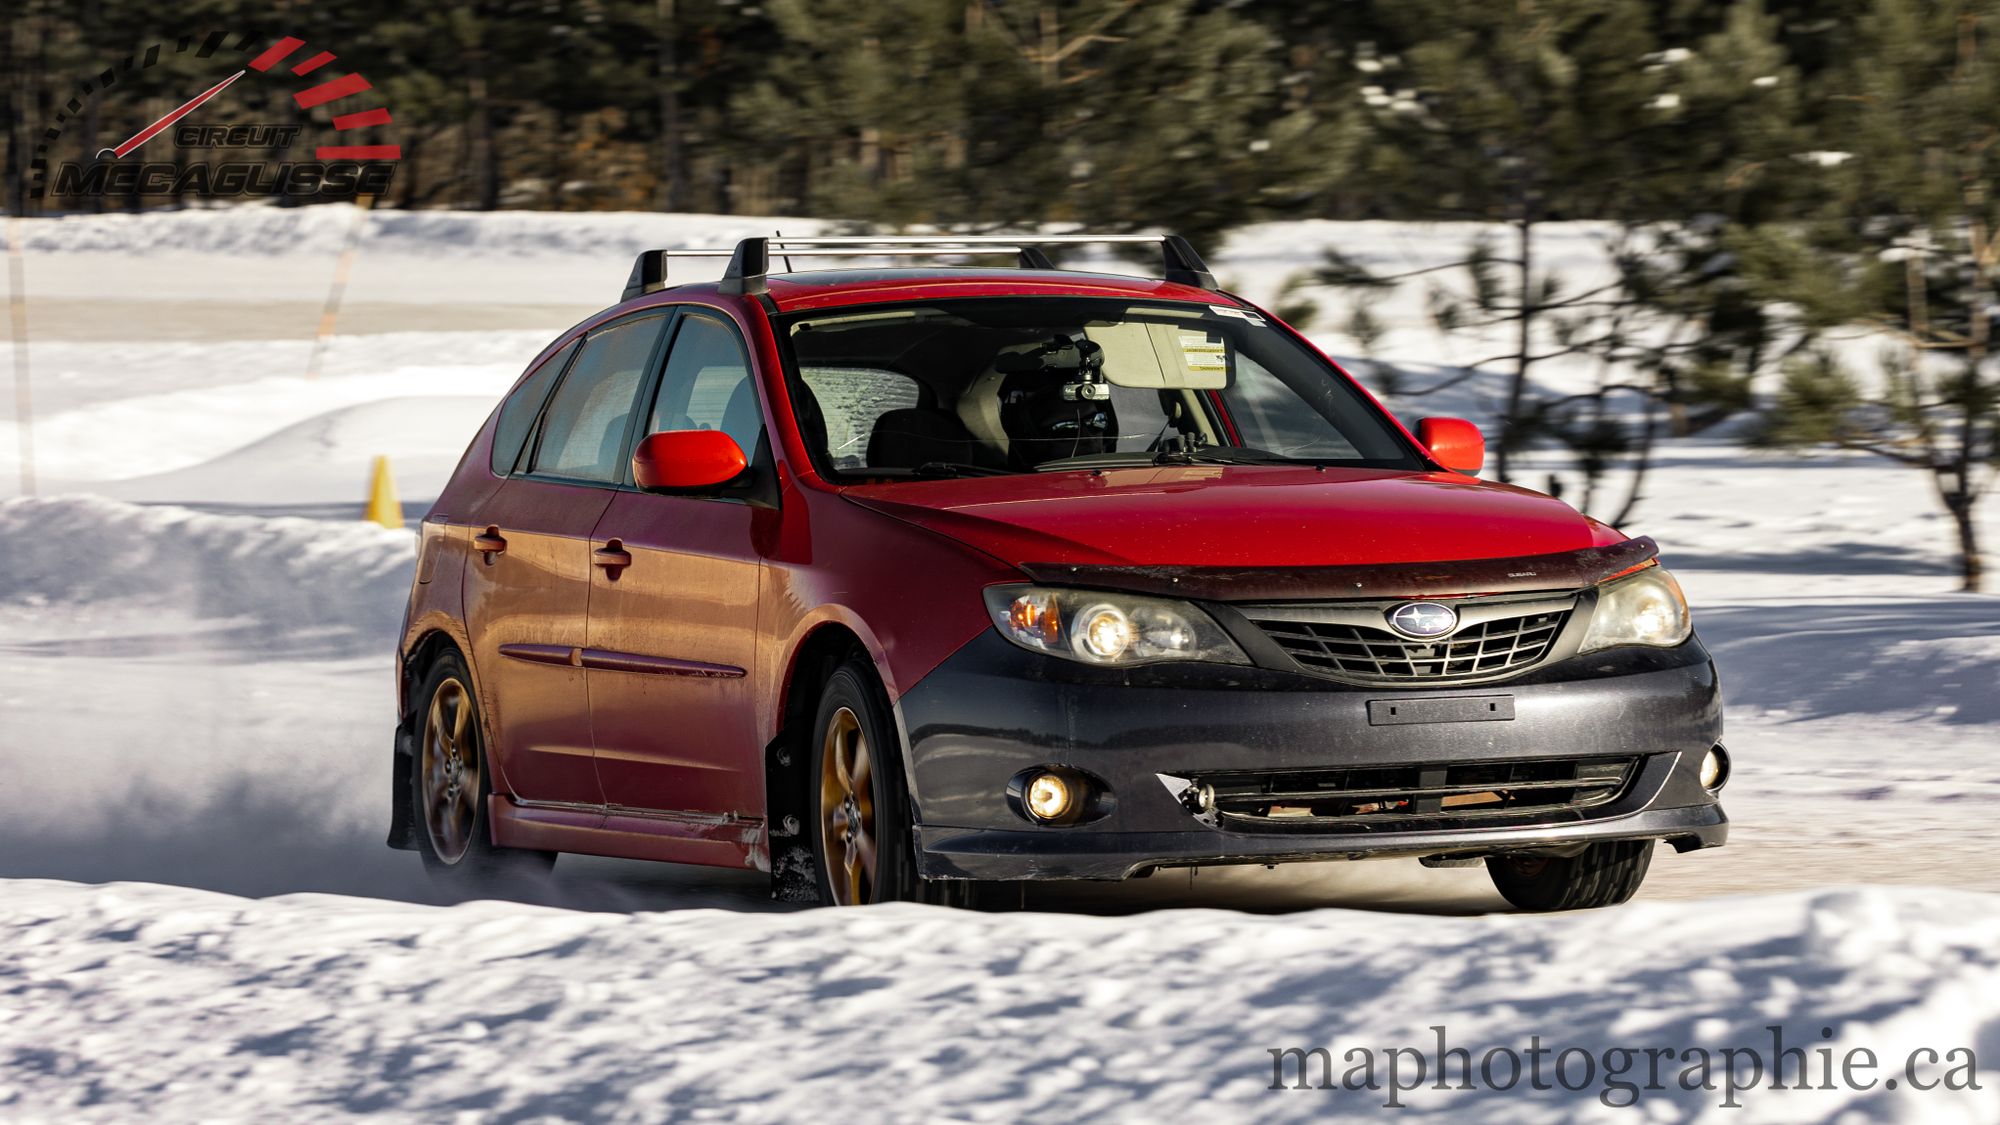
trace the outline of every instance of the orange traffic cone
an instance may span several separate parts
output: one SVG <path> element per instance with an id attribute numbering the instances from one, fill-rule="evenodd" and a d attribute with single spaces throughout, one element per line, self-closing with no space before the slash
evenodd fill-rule
<path id="1" fill-rule="evenodd" d="M 390 529 L 401 529 L 406 525 L 387 456 L 378 455 L 374 458 L 365 519 Z"/>

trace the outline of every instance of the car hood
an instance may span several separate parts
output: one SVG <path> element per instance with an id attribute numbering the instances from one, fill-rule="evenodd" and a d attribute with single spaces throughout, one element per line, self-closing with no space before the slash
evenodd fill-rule
<path id="1" fill-rule="evenodd" d="M 1552 498 L 1535 492 L 1456 474 L 1279 466 L 1192 465 L 900 482 L 849 487 L 843 493 L 854 502 L 962 541 L 1010 563 L 1107 566 L 1290 567 L 1422 563 L 1541 555 L 1611 545 L 1626 537 Z"/>

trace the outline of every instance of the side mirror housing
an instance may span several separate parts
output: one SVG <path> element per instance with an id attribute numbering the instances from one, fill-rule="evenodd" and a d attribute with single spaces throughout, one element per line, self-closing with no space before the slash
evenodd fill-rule
<path id="1" fill-rule="evenodd" d="M 743 451 L 728 434 L 714 430 L 657 431 L 640 441 L 632 456 L 634 481 L 643 491 L 671 493 L 713 488 L 729 483 L 742 475 L 747 469 L 747 460 Z"/>
<path id="2" fill-rule="evenodd" d="M 1470 422 L 1456 417 L 1425 417 L 1418 422 L 1417 438 L 1448 469 L 1475 476 L 1483 466 L 1485 457 L 1485 442 L 1480 430 Z"/>

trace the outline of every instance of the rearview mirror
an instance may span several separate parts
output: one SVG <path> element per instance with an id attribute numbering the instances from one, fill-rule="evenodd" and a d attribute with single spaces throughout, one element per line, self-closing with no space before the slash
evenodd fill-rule
<path id="1" fill-rule="evenodd" d="M 638 487 L 649 492 L 676 492 L 717 487 L 734 480 L 746 471 L 747 460 L 743 451 L 728 434 L 714 430 L 658 431 L 642 439 L 632 457 L 634 480 Z"/>
<path id="2" fill-rule="evenodd" d="M 1417 438 L 1448 469 L 1475 476 L 1484 465 L 1485 443 L 1480 430 L 1467 420 L 1451 417 L 1427 417 L 1418 421 Z"/>

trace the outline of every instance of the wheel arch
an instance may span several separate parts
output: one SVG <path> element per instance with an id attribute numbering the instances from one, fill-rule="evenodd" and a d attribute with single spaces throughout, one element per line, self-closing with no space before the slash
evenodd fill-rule
<path id="1" fill-rule="evenodd" d="M 856 653 L 868 662 L 887 701 L 890 695 L 879 647 L 870 645 L 853 623 L 830 616 L 806 628 L 791 649 L 778 685 L 773 737 L 765 748 L 766 823 L 774 897 L 787 900 L 809 901 L 818 899 L 808 834 L 811 749 L 808 741 L 822 686 L 842 662 Z M 899 711 L 890 699 L 889 706 L 898 741 L 907 745 Z M 896 748 L 899 768 L 907 771 L 907 755 L 902 745 Z"/>

